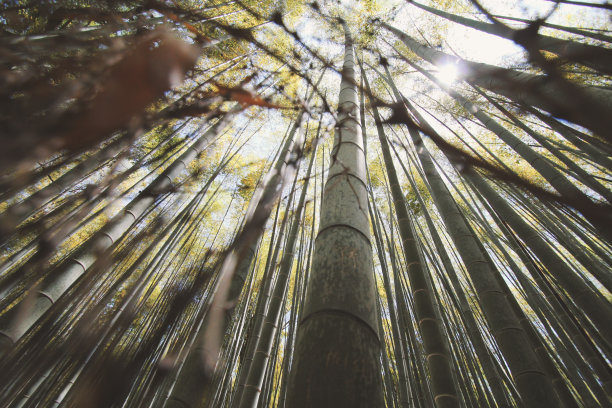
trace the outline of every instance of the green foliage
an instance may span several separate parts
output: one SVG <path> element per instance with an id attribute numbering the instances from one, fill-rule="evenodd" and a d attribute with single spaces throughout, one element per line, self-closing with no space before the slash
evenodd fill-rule
<path id="1" fill-rule="evenodd" d="M 245 202 L 247 202 L 253 194 L 255 190 L 262 175 L 264 169 L 266 165 L 265 161 L 260 160 L 248 166 L 253 170 L 249 170 L 248 174 L 242 177 L 237 187 L 238 194 L 240 195 Z"/>

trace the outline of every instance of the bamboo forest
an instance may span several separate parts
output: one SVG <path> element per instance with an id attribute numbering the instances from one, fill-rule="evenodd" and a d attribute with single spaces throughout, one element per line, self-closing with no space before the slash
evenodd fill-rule
<path id="1" fill-rule="evenodd" d="M 140 408 L 499 407 L 555 408 L 612 407 L 612 3 L 599 0 L 3 0 L 0 9 L 0 407 Z"/>

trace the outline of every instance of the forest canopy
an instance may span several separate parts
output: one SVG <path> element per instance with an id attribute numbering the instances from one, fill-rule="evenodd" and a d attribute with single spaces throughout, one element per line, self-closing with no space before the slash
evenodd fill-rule
<path id="1" fill-rule="evenodd" d="M 0 3 L 0 325 L 0 406 L 7 407 L 481 407 L 612 407 L 612 29 L 609 3 L 592 0 L 441 1 L 437 0 L 300 1 L 202 0 L 11 0 Z"/>

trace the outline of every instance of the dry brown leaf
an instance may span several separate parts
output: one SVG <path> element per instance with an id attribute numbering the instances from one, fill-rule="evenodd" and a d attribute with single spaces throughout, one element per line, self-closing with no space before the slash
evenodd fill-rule
<path id="1" fill-rule="evenodd" d="M 54 149 L 66 149 L 73 151 L 90 147 L 105 139 L 114 132 L 127 126 L 131 120 L 143 112 L 145 108 L 162 96 L 167 91 L 181 82 L 186 72 L 195 66 L 199 53 L 198 49 L 164 30 L 160 29 L 142 39 L 126 52 L 124 58 L 111 68 L 109 75 L 102 88 L 93 98 L 78 116 L 70 120 L 69 129 L 54 137 L 51 142 Z"/>

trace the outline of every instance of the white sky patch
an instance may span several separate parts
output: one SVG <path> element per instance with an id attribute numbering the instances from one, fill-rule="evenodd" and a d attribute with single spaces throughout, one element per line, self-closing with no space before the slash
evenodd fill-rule
<path id="1" fill-rule="evenodd" d="M 491 64 L 498 65 L 507 59 L 521 58 L 523 54 L 523 49 L 519 46 L 509 40 L 505 39 L 455 24 L 449 26 L 447 39 L 448 45 L 455 51 L 459 53 L 461 57 L 473 61 Z"/>

